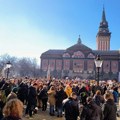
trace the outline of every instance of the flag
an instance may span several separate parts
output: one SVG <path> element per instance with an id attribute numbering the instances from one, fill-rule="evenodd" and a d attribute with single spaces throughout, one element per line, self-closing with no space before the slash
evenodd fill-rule
<path id="1" fill-rule="evenodd" d="M 48 65 L 47 76 L 47 80 L 50 80 L 50 65 Z"/>

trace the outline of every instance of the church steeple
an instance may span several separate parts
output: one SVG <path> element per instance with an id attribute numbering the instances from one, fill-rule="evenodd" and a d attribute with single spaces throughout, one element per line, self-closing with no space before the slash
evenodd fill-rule
<path id="1" fill-rule="evenodd" d="M 77 44 L 81 44 L 81 41 L 80 34 L 77 42 Z"/>
<path id="2" fill-rule="evenodd" d="M 109 32 L 108 23 L 106 19 L 105 10 L 103 6 L 102 17 L 102 21 L 100 23 L 99 30 L 97 34 L 97 49 L 99 50 L 106 51 L 110 50 L 110 42 L 111 32 Z"/>
<path id="3" fill-rule="evenodd" d="M 108 23 L 106 19 L 105 10 L 103 6 L 102 18 L 102 22 L 101 20 L 98 33 L 98 35 L 106 36 L 106 35 L 110 36 L 111 33 L 109 32 Z"/>
<path id="4" fill-rule="evenodd" d="M 102 18 L 102 22 L 106 22 L 106 19 L 104 6 L 103 7 Z"/>

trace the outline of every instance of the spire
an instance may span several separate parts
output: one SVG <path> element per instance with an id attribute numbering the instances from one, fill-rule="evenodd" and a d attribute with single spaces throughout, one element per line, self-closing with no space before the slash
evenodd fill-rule
<path id="1" fill-rule="evenodd" d="M 98 35 L 107 36 L 105 35 L 110 36 L 111 33 L 109 32 L 108 23 L 106 19 L 105 10 L 104 6 L 103 5 L 102 17 L 102 21 L 100 23 L 99 30 L 97 35 Z"/>
<path id="2" fill-rule="evenodd" d="M 104 6 L 103 7 L 102 18 L 102 22 L 106 22 L 106 19 Z"/>
<path id="3" fill-rule="evenodd" d="M 80 34 L 78 40 L 77 44 L 81 44 L 81 41 Z"/>
<path id="4" fill-rule="evenodd" d="M 103 5 L 102 18 L 102 19 L 100 23 L 98 32 L 96 38 L 97 36 L 96 40 L 97 38 L 97 49 L 99 50 L 106 51 L 110 50 L 110 42 L 111 32 L 110 32 L 108 27 L 108 23 L 106 19 L 105 10 Z"/>

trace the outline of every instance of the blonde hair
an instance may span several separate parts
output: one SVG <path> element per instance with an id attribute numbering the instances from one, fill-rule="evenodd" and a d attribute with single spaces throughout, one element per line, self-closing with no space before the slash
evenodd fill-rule
<path id="1" fill-rule="evenodd" d="M 3 109 L 3 114 L 5 117 L 9 116 L 13 116 L 21 118 L 23 114 L 23 104 L 20 100 L 16 98 L 17 99 L 12 99 L 7 102 Z"/>

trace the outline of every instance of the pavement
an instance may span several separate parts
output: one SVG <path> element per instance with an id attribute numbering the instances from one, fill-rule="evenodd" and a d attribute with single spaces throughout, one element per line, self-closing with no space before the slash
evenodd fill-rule
<path id="1" fill-rule="evenodd" d="M 54 116 L 50 116 L 48 110 L 47 111 L 43 111 L 39 110 L 37 114 L 33 115 L 33 120 L 65 120 L 64 117 L 57 117 L 56 115 Z M 29 117 L 23 117 L 23 120 L 29 120 Z"/>
<path id="2" fill-rule="evenodd" d="M 62 116 L 64 117 L 57 117 L 57 115 L 53 116 L 50 116 L 49 113 L 49 109 L 48 107 L 46 111 L 42 111 L 40 108 L 37 113 L 38 114 L 34 114 L 32 119 L 35 120 L 65 120 L 64 115 Z M 25 117 L 25 116 L 24 114 L 23 120 L 30 120 L 30 118 L 29 117 Z M 119 99 L 119 104 L 117 104 L 117 108 L 120 109 L 120 101 Z M 118 117 L 117 120 L 120 120 L 120 117 Z M 26 107 L 25 105 L 24 110 Z M 78 120 L 80 120 L 79 117 Z M 48 104 L 48 106 L 49 106 L 49 105 Z"/>
<path id="3" fill-rule="evenodd" d="M 33 118 L 31 119 L 36 120 L 65 120 L 63 115 L 63 117 L 57 117 L 56 115 L 54 116 L 50 116 L 48 110 L 47 111 L 43 111 L 39 110 L 37 114 L 33 115 Z M 30 118 L 29 117 L 25 118 L 27 117 L 23 117 L 23 120 L 30 120 Z M 119 118 L 116 119 L 119 120 L 120 120 L 120 116 Z M 79 120 L 79 119 L 78 118 L 78 120 Z"/>

